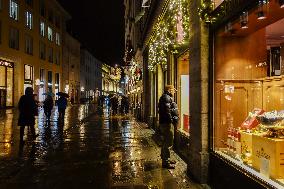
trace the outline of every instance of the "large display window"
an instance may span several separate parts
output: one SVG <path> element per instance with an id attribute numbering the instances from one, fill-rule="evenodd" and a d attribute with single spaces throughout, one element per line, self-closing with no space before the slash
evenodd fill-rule
<path id="1" fill-rule="evenodd" d="M 242 13 L 237 20 L 233 20 L 217 30 L 214 35 L 214 135 L 213 139 L 214 151 L 221 156 L 245 171 L 250 173 L 257 178 L 274 187 L 279 188 L 284 188 L 284 63 L 283 59 L 284 55 L 284 10 L 281 6 L 278 1 L 271 1 L 268 3 L 261 1 L 257 8 Z"/>
<path id="2" fill-rule="evenodd" d="M 189 135 L 190 125 L 189 105 L 189 59 L 189 55 L 187 51 L 186 53 L 182 54 L 177 60 L 177 85 L 178 83 L 177 92 L 177 99 L 179 110 L 180 117 L 180 121 L 178 126 L 179 130 L 186 134 L 187 135 Z"/>

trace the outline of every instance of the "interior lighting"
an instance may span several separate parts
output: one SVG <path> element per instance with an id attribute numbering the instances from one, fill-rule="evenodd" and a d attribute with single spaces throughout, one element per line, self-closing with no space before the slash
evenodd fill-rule
<path id="1" fill-rule="evenodd" d="M 266 16 L 263 10 L 262 10 L 258 12 L 257 13 L 257 18 L 258 20 L 262 20 L 266 18 Z"/>
<path id="2" fill-rule="evenodd" d="M 279 2 L 280 8 L 284 8 L 284 0 L 279 0 Z"/>
<path id="3" fill-rule="evenodd" d="M 242 29 L 244 29 L 248 28 L 248 13 L 246 10 L 245 13 L 244 11 L 240 17 L 240 25 Z"/>

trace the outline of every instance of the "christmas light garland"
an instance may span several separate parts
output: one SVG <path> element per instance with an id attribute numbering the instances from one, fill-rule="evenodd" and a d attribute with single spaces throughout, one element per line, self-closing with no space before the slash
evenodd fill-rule
<path id="1" fill-rule="evenodd" d="M 169 52 L 173 52 L 176 50 L 170 47 L 175 47 L 183 43 L 189 39 L 189 0 L 170 0 L 166 5 L 166 11 L 162 18 L 160 18 L 157 24 L 153 28 L 153 34 L 149 43 L 149 59 L 148 63 L 149 63 L 148 69 L 151 71 L 155 71 L 157 65 L 161 64 L 165 68 L 167 64 L 167 56 Z M 181 17 L 182 29 L 183 33 L 182 34 L 182 40 L 178 42 L 177 37 L 178 31 L 177 27 L 179 16 Z"/>

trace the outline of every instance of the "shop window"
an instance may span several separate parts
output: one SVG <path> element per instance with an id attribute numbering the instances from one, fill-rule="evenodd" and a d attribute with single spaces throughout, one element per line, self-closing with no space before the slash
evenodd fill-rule
<path id="1" fill-rule="evenodd" d="M 15 28 L 10 28 L 9 35 L 9 47 L 14 49 L 19 50 L 19 30 Z"/>
<path id="2" fill-rule="evenodd" d="M 17 0 L 10 0 L 10 9 L 9 13 L 10 17 L 14 19 L 14 20 L 18 20 L 19 18 L 19 8 Z"/>
<path id="3" fill-rule="evenodd" d="M 52 63 L 53 63 L 53 49 L 54 48 L 50 47 L 48 49 L 48 61 Z"/>
<path id="4" fill-rule="evenodd" d="M 58 33 L 56 33 L 56 41 L 55 41 L 57 45 L 60 45 L 60 34 Z"/>
<path id="5" fill-rule="evenodd" d="M 7 67 L 7 91 L 6 96 L 7 94 L 6 99 L 6 106 L 10 107 L 13 106 L 13 93 L 14 79 L 13 68 L 9 67 Z"/>
<path id="6" fill-rule="evenodd" d="M 44 42 L 40 41 L 40 59 L 45 60 L 46 58 L 46 46 Z"/>
<path id="7" fill-rule="evenodd" d="M 0 81 L 0 87 L 5 87 L 6 85 L 6 80 L 5 77 L 6 75 L 5 71 L 6 73 L 6 68 L 4 66 L 0 66 L 0 76 L 1 74 Z"/>
<path id="8" fill-rule="evenodd" d="M 33 66 L 25 64 L 24 67 L 24 92 L 26 88 L 29 87 L 33 87 L 33 73 L 34 75 L 33 70 Z"/>
<path id="9" fill-rule="evenodd" d="M 53 33 L 52 28 L 48 26 L 48 40 L 53 41 Z"/>
<path id="10" fill-rule="evenodd" d="M 250 30 L 240 28 L 239 20 L 231 22 L 230 30 L 219 29 L 214 36 L 214 105 L 213 109 L 214 117 L 213 121 L 214 139 L 214 151 L 219 155 L 229 160 L 242 169 L 248 171 L 257 178 L 266 182 L 273 188 L 284 188 L 284 166 L 283 162 L 284 146 L 284 91 L 283 82 L 284 68 L 282 64 L 284 55 L 283 31 L 284 17 L 277 14 L 275 10 L 279 9 L 280 5 L 275 2 L 269 2 L 267 15 L 265 24 L 260 25 L 260 21 L 256 17 L 258 9 L 254 9 L 249 12 L 249 18 L 247 26 Z"/>
<path id="11" fill-rule="evenodd" d="M 184 134 L 188 135 L 190 131 L 190 126 L 189 103 L 189 58 L 189 53 L 188 52 L 180 56 L 177 60 L 177 85 L 178 83 L 177 92 L 177 101 L 179 109 L 180 117 L 180 121 L 178 126 L 180 131 L 186 133 Z"/>
<path id="12" fill-rule="evenodd" d="M 45 23 L 42 21 L 40 21 L 40 32 L 41 36 L 45 37 L 43 36 L 45 36 Z"/>

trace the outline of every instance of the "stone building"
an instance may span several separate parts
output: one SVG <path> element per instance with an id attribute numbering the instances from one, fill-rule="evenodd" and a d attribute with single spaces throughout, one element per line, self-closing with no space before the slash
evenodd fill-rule
<path id="1" fill-rule="evenodd" d="M 205 22 L 201 21 L 198 12 L 189 10 L 197 10 L 201 3 L 200 1 L 177 0 L 157 0 L 139 2 L 130 0 L 125 0 L 126 10 L 125 16 L 126 22 L 126 44 L 131 44 L 126 47 L 126 58 L 131 59 L 139 52 L 139 46 L 141 50 L 143 70 L 143 96 L 142 100 L 144 109 L 143 112 L 143 118 L 146 123 L 154 129 L 158 131 L 158 111 L 157 102 L 164 90 L 165 85 L 170 84 L 174 85 L 178 91 L 174 98 L 178 105 L 181 119 L 178 127 L 175 131 L 175 137 L 174 150 L 187 162 L 189 175 L 190 175 L 202 183 L 208 183 L 208 172 L 209 150 L 208 141 L 209 121 L 208 117 L 209 113 L 208 93 L 209 61 L 208 47 L 209 42 L 208 38 L 209 32 Z"/>
<path id="2" fill-rule="evenodd" d="M 79 102 L 80 96 L 80 59 L 81 61 L 80 54 L 80 46 L 81 46 L 80 42 L 70 35 L 70 34 L 66 33 L 64 36 L 63 41 L 63 68 L 62 72 L 63 88 L 65 93 L 69 94 L 70 98 L 69 98 L 72 102 L 77 103 Z"/>
<path id="3" fill-rule="evenodd" d="M 92 55 L 87 49 L 83 48 L 81 48 L 81 52 L 80 73 L 80 84 L 81 98 L 86 98 L 93 99 L 96 91 L 97 90 L 101 91 L 102 89 L 102 67 L 103 63 Z"/>
<path id="4" fill-rule="evenodd" d="M 1 102 L 0 107 L 7 107 L 16 105 L 21 95 L 23 95 L 26 87 L 33 87 L 35 91 L 36 97 L 40 102 L 46 97 L 43 94 L 49 91 L 56 93 L 62 89 L 62 38 L 64 34 L 66 20 L 70 19 L 70 15 L 62 8 L 56 0 L 42 0 L 36 1 L 12 0 L 0 1 L 0 99 Z"/>

